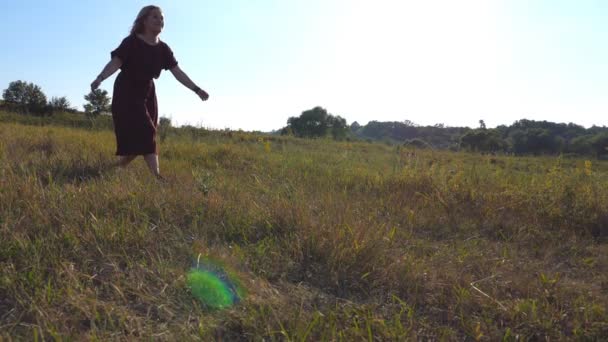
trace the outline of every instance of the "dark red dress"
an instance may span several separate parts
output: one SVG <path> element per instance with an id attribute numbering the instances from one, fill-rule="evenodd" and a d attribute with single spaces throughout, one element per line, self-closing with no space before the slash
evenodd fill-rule
<path id="1" fill-rule="evenodd" d="M 156 45 L 151 45 L 134 35 L 130 35 L 123 40 L 118 48 L 111 52 L 111 58 L 118 57 L 122 62 L 121 71 L 115 79 L 112 102 L 112 114 L 117 144 L 116 156 L 132 155 L 159 154 L 156 142 L 156 134 L 158 122 L 158 107 L 153 78 L 158 78 L 162 69 L 166 70 L 175 67 L 178 63 L 168 45 L 161 41 Z"/>

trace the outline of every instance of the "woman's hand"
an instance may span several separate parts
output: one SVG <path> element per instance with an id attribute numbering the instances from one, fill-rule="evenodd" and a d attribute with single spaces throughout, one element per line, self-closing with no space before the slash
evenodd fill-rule
<path id="1" fill-rule="evenodd" d="M 196 94 L 200 97 L 202 101 L 206 101 L 209 97 L 209 94 L 203 90 L 199 88 L 196 90 Z"/>
<path id="2" fill-rule="evenodd" d="M 113 57 L 107 64 L 102 71 L 97 77 L 91 84 L 91 90 L 94 91 L 99 87 L 102 82 L 113 74 L 122 66 L 122 60 L 118 57 Z"/>
<path id="3" fill-rule="evenodd" d="M 91 90 L 94 91 L 99 87 L 102 81 L 101 77 L 98 76 L 91 84 Z"/>

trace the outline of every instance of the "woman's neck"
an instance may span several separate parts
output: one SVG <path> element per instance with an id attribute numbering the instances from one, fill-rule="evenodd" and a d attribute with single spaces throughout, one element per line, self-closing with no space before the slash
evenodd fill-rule
<path id="1" fill-rule="evenodd" d="M 140 38 L 141 38 L 148 43 L 154 45 L 158 43 L 159 41 L 159 34 L 161 33 L 156 33 L 147 31 L 139 34 Z"/>

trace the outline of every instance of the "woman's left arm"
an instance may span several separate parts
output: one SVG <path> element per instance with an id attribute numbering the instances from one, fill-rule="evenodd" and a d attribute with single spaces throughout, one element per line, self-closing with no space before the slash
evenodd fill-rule
<path id="1" fill-rule="evenodd" d="M 178 65 L 170 69 L 171 72 L 178 81 L 186 87 L 195 92 L 201 99 L 201 100 L 206 101 L 209 97 L 208 93 L 196 85 Z"/>

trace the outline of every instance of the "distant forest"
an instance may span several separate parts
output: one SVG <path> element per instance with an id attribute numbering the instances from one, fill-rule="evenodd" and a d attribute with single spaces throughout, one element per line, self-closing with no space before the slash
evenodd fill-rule
<path id="1" fill-rule="evenodd" d="M 582 155 L 603 158 L 608 154 L 608 128 L 595 126 L 588 128 L 572 123 L 556 123 L 547 121 L 519 120 L 508 126 L 502 125 L 495 128 L 487 128 L 483 120 L 479 120 L 479 128 L 459 127 L 447 127 L 442 124 L 430 126 L 420 126 L 408 120 L 401 122 L 389 122 L 371 121 L 363 126 L 356 121 L 348 126 L 344 118 L 330 114 L 321 106 L 303 112 L 299 117 L 288 118 L 288 125 L 280 130 L 281 134 L 293 135 L 306 138 L 312 138 L 330 136 L 337 140 L 352 139 L 384 142 L 388 144 L 397 144 L 420 148 L 447 149 L 455 151 L 464 150 L 485 153 L 505 153 L 521 155 L 559 154 L 566 155 Z"/>
<path id="2" fill-rule="evenodd" d="M 484 122 L 480 120 L 480 127 L 475 129 L 464 127 L 446 127 L 440 124 L 432 126 L 418 126 L 409 121 L 403 122 L 384 122 L 372 121 L 362 127 L 355 121 L 350 127 L 353 135 L 362 139 L 383 140 L 390 143 L 398 143 L 423 148 L 431 148 L 457 150 L 465 150 L 489 153 L 511 153 L 520 155 L 561 154 L 572 154 L 592 156 L 603 158 L 608 152 L 608 127 L 601 127 L 595 126 L 588 128 L 572 123 L 557 123 L 546 121 L 536 121 L 523 119 L 515 122 L 509 126 L 502 125 L 495 128 L 486 128 Z"/>

